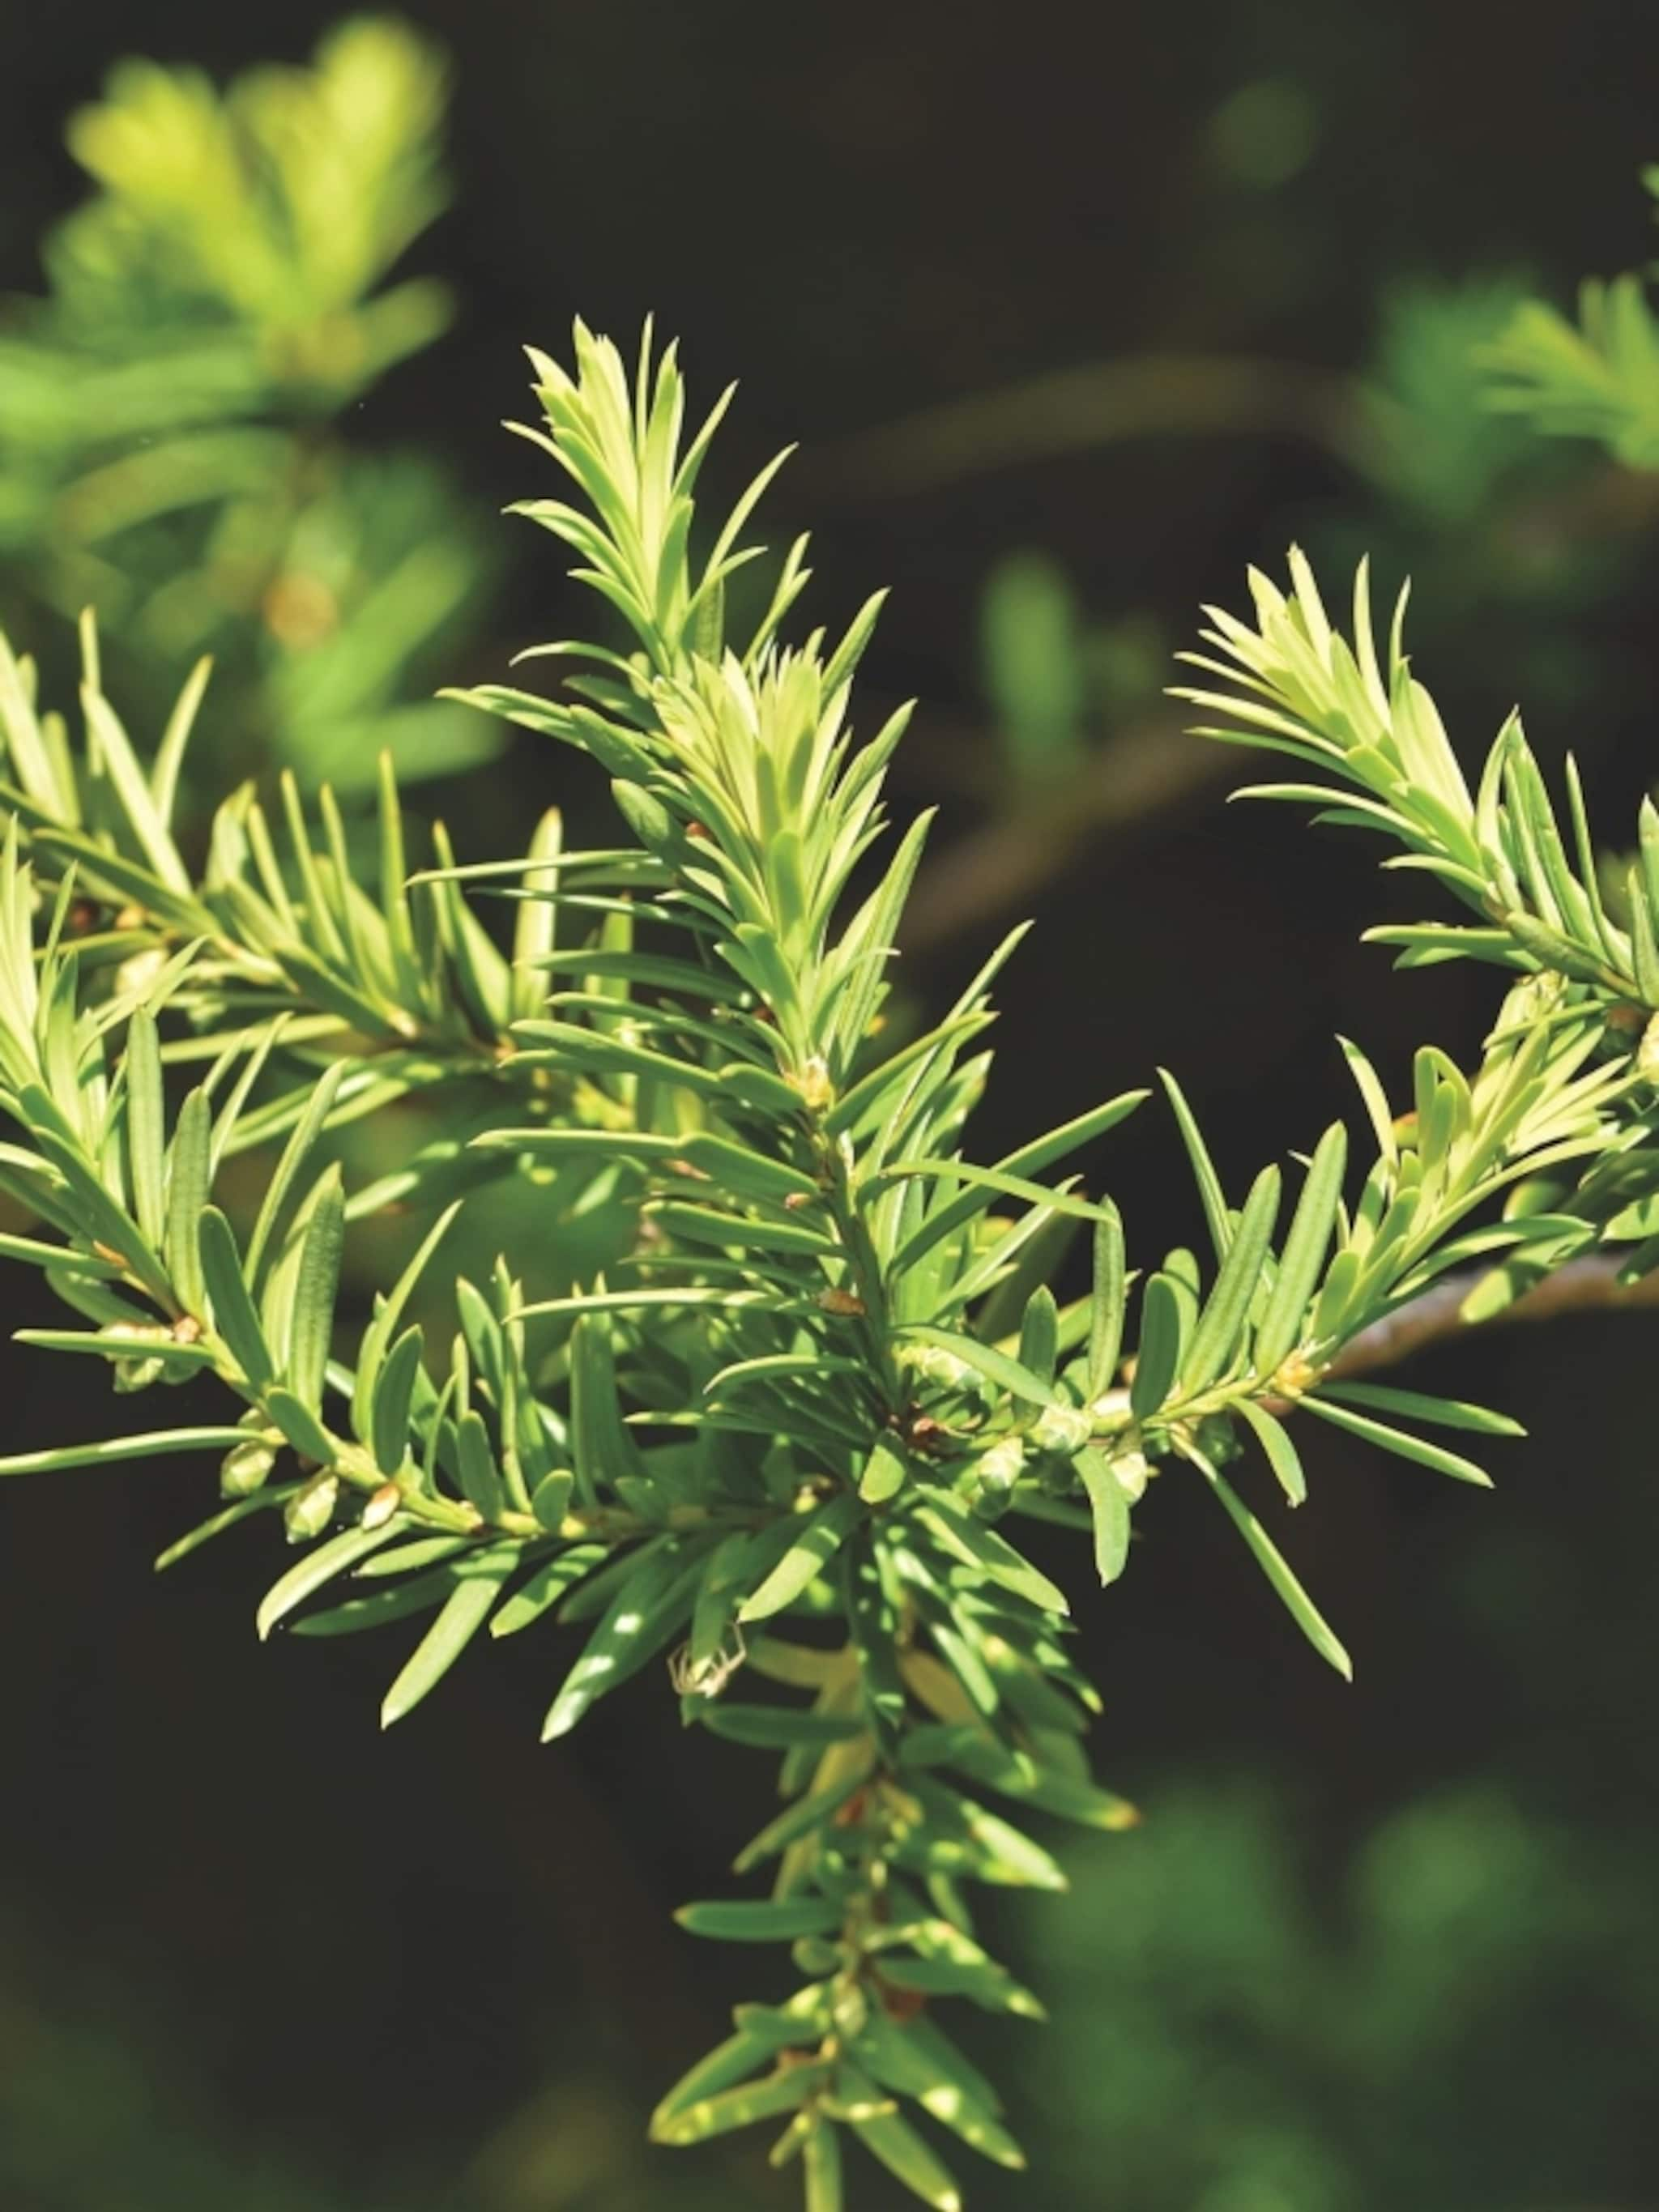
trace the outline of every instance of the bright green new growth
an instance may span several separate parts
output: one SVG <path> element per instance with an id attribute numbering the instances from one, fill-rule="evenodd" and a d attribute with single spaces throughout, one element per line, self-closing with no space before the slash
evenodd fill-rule
<path id="1" fill-rule="evenodd" d="M 1452 1269 L 1496 1255 L 1500 1291 L 1600 1240 L 1647 1237 L 1646 1055 L 1631 1049 L 1658 996 L 1659 860 L 1638 872 L 1628 927 L 1601 906 L 1574 783 L 1571 862 L 1529 754 L 1507 729 L 1474 797 L 1397 639 L 1380 661 L 1359 594 L 1353 647 L 1335 637 L 1299 560 L 1290 599 L 1256 579 L 1258 629 L 1216 616 L 1224 734 L 1287 750 L 1333 778 L 1340 815 L 1389 832 L 1480 919 L 1410 934 L 1409 959 L 1473 951 L 1518 972 L 1475 1071 L 1425 1048 L 1403 1115 L 1352 1045 L 1370 1158 L 1351 1176 L 1346 1130 L 1325 1131 L 1287 1192 L 1277 1164 L 1229 1195 L 1177 1085 L 1164 1079 L 1214 1247 L 1131 1272 L 1117 1207 L 1086 1194 L 1078 1159 L 1148 1095 L 1133 1089 L 985 1167 L 966 1157 L 966 1126 L 988 1070 L 989 987 L 1018 933 L 932 1030 L 889 1036 L 889 968 L 927 823 L 884 851 L 883 775 L 905 720 L 855 737 L 849 690 L 878 601 L 839 639 L 781 640 L 808 574 L 797 543 L 756 626 L 732 636 L 725 593 L 769 469 L 692 552 L 697 472 L 726 401 L 689 438 L 676 360 L 644 344 L 636 373 L 579 325 L 574 374 L 532 355 L 546 429 L 526 433 L 572 480 L 574 500 L 527 502 L 627 629 L 621 648 L 568 644 L 569 703 L 492 686 L 473 703 L 577 747 L 609 775 L 627 835 L 603 850 L 564 853 L 550 817 L 522 860 L 457 868 L 439 831 L 432 866 L 410 873 L 396 786 L 385 769 L 368 863 L 326 789 L 313 823 L 290 784 L 275 818 L 245 789 L 221 806 L 199 878 L 169 827 L 193 691 L 146 768 L 104 696 L 89 631 L 81 743 L 36 705 L 29 668 L 0 662 L 7 837 L 0 878 L 0 1184 L 35 1226 L 3 1239 L 88 1325 L 26 1333 L 45 1348 L 104 1358 L 124 1390 L 210 1372 L 235 1403 L 232 1419 L 0 1462 L 13 1473 L 200 1449 L 220 1458 L 225 1503 L 163 1562 L 244 1518 L 279 1510 L 298 1556 L 263 1598 L 258 1626 L 324 1637 L 403 1624 L 388 1723 L 428 1696 L 475 1638 L 560 1624 L 546 1737 L 647 1666 L 671 1678 L 687 1723 L 781 1755 L 782 1810 L 737 1856 L 769 1891 L 684 1908 L 693 1934 L 787 1947 L 795 1985 L 737 2012 L 733 2033 L 667 2094 L 652 2125 L 665 2144 L 770 2119 L 779 2161 L 800 2154 L 809 2212 L 869 2201 L 867 2180 L 842 2181 L 846 2133 L 929 2206 L 962 2201 L 912 2106 L 993 2160 L 1021 2164 L 995 2091 L 935 2018 L 945 1997 L 1033 2017 L 1041 2007 L 975 1939 L 964 1885 L 1065 1886 L 1028 1815 L 1119 1829 L 1136 1816 L 1091 1778 L 1082 1741 L 1098 1698 L 1067 1655 L 1067 1598 L 1018 1546 L 1032 1517 L 1084 1532 L 1102 1583 L 1121 1573 L 1150 1475 L 1182 1462 L 1214 1495 L 1309 1641 L 1346 1674 L 1344 1647 L 1224 1469 L 1257 1452 L 1293 1505 L 1309 1487 L 1292 1432 L 1304 1410 L 1440 1473 L 1485 1483 L 1480 1466 L 1418 1431 L 1514 1432 L 1482 1408 L 1341 1378 L 1344 1350 Z M 619 1256 L 590 1286 L 538 1295 L 528 1251 L 455 1288 L 454 1338 L 428 1361 L 433 1254 L 480 1182 L 538 1177 Z M 367 1187 L 347 1190 L 328 1138 L 343 1122 L 416 1090 L 448 1103 L 451 1133 Z M 349 1356 L 336 1307 L 344 1237 L 394 1204 L 431 1226 Z M 271 1163 L 252 1221 L 214 1202 L 222 1162 L 258 1146 Z M 510 959 L 467 908 L 469 889 L 512 902 Z M 1055 1291 L 1075 1237 L 1092 1247 L 1085 1295 Z"/>

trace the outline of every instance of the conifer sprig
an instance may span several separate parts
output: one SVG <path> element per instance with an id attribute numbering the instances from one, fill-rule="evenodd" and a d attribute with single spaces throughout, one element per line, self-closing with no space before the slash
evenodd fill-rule
<path id="1" fill-rule="evenodd" d="M 1029 2018 L 1041 2007 L 974 1935 L 964 1883 L 1062 1888 L 1064 1875 L 1029 1820 L 1121 1829 L 1135 1814 L 1092 1778 L 1083 1740 L 1099 1699 L 1068 1651 L 1068 1595 L 1019 1545 L 1031 1518 L 1085 1533 L 1103 1583 L 1121 1573 L 1151 1475 L 1177 1464 L 1212 1492 L 1300 1629 L 1345 1674 L 1347 1653 L 1227 1469 L 1248 1449 L 1294 1506 L 1310 1487 L 1297 1440 L 1310 1413 L 1440 1474 L 1484 1483 L 1484 1469 L 1421 1429 L 1495 1437 L 1515 1425 L 1476 1406 L 1340 1378 L 1342 1347 L 1474 1254 L 1544 1266 L 1576 1236 L 1607 1234 L 1647 1172 L 1641 1068 L 1606 1036 L 1634 951 L 1542 836 L 1534 782 L 1513 738 L 1475 799 L 1397 649 L 1386 687 L 1367 644 L 1338 648 L 1303 570 L 1293 602 L 1260 590 L 1261 634 L 1218 620 L 1218 644 L 1241 666 L 1239 725 L 1364 787 L 1357 812 L 1485 911 L 1516 981 L 1473 1073 L 1426 1047 L 1403 1115 L 1350 1045 L 1371 1161 L 1356 1182 L 1342 1123 L 1317 1139 L 1291 1205 L 1275 1163 L 1234 1203 L 1177 1085 L 1164 1080 L 1213 1247 L 1137 1270 L 1119 1207 L 1094 1191 L 1095 1146 L 1149 1095 L 1134 1087 L 986 1164 L 969 1145 L 1006 939 L 938 1023 L 911 1036 L 887 1018 L 891 968 L 927 818 L 889 842 L 882 782 L 905 716 L 860 738 L 851 691 L 878 599 L 838 638 L 782 635 L 808 575 L 805 540 L 790 548 L 758 624 L 731 638 L 726 599 L 769 468 L 713 530 L 696 529 L 697 476 L 726 401 L 689 437 L 678 363 L 646 337 L 636 368 L 579 325 L 572 373 L 532 356 L 545 427 L 530 433 L 575 489 L 520 510 L 574 548 L 622 643 L 549 647 L 575 663 L 562 698 L 494 686 L 465 696 L 586 753 L 610 778 L 624 829 L 614 847 L 566 854 L 550 821 L 518 860 L 409 870 L 397 790 L 385 775 L 368 858 L 325 793 L 316 828 L 289 793 L 276 820 L 246 790 L 220 808 L 204 870 L 188 867 L 168 821 L 194 691 L 147 769 L 103 698 L 89 640 L 83 744 L 35 709 L 27 670 L 0 668 L 9 833 L 0 888 L 0 1184 L 30 1218 L 3 1243 L 90 1326 L 28 1332 L 43 1348 L 103 1358 L 125 1390 L 211 1374 L 236 1417 L 0 1462 L 5 1473 L 212 1451 L 226 1501 L 167 1558 L 273 1504 L 299 1550 L 259 1606 L 258 1626 L 325 1638 L 402 1624 L 414 1638 L 383 1707 L 390 1723 L 429 1692 L 480 1634 L 570 1628 L 543 1731 L 556 1739 L 630 1675 L 665 1668 L 688 1723 L 780 1755 L 781 1808 L 737 1857 L 770 1892 L 687 1906 L 691 1934 L 785 1947 L 796 1984 L 754 2006 L 659 2106 L 653 2134 L 678 2144 L 766 2119 L 803 2166 L 809 2212 L 869 2201 L 867 2181 L 842 2181 L 846 2136 L 927 2205 L 960 2203 L 928 2124 L 1004 2166 L 1023 2162 L 994 2090 L 936 2019 L 948 1996 Z M 454 1287 L 452 1340 L 428 1358 L 436 1254 L 482 1174 L 552 1177 L 612 1255 L 602 1275 L 553 1297 L 526 1288 L 526 1254 Z M 342 1117 L 419 1088 L 453 1116 L 430 1161 L 349 1192 L 328 1139 Z M 408 1269 L 361 1321 L 340 1311 L 341 1249 L 354 1221 L 396 1198 L 434 1217 Z M 1535 933 L 1590 928 L 1607 975 L 1550 969 Z M 269 1164 L 249 1221 L 215 1179 L 228 1156 L 257 1150 Z M 505 897 L 515 925 L 507 956 L 466 902 Z M 1092 1261 L 1073 1297 L 1066 1253 L 1080 1238 Z"/>

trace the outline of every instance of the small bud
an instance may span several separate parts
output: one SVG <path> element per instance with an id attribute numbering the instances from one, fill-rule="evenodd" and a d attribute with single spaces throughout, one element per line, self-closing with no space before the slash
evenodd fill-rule
<path id="1" fill-rule="evenodd" d="M 1290 1353 L 1273 1376 L 1271 1387 L 1273 1395 L 1290 1400 L 1300 1397 L 1317 1381 L 1322 1370 L 1316 1367 L 1299 1349 Z"/>
<path id="2" fill-rule="evenodd" d="M 1152 1471 L 1151 1465 L 1145 1454 L 1138 1449 L 1131 1448 L 1112 1456 L 1109 1463 L 1120 1487 L 1131 1504 L 1138 1502 L 1144 1493 Z"/>
<path id="3" fill-rule="evenodd" d="M 850 1978 L 837 1979 L 831 1990 L 831 2025 L 846 2043 L 853 2043 L 864 2031 L 869 2017 L 868 1998 L 858 1982 Z M 887 2000 L 884 1990 L 884 2005 Z"/>
<path id="4" fill-rule="evenodd" d="M 981 1494 L 998 1500 L 1007 1498 L 1024 1468 L 1026 1454 L 1025 1440 L 1017 1434 L 1003 1437 L 979 1457 L 973 1468 L 976 1487 Z"/>
<path id="5" fill-rule="evenodd" d="M 248 1496 L 258 1491 L 266 1480 L 276 1462 L 276 1450 L 262 1437 L 251 1437 L 227 1453 L 220 1467 L 220 1488 L 222 1495 L 229 1498 Z"/>
<path id="6" fill-rule="evenodd" d="M 131 1356 L 116 1359 L 112 1368 L 113 1389 L 125 1395 L 137 1393 L 162 1380 L 166 1365 L 161 1358 L 136 1352 Z M 158 1325 L 116 1322 L 106 1326 L 100 1333 L 100 1341 L 130 1343 L 136 1346 L 167 1340 L 170 1332 Z"/>
<path id="7" fill-rule="evenodd" d="M 115 994 L 142 996 L 165 967 L 167 957 L 165 949 L 158 946 L 136 953 L 123 962 L 118 969 L 115 981 Z"/>
<path id="8" fill-rule="evenodd" d="M 792 1960 L 802 1973 L 813 1977 L 820 1977 L 834 1972 L 842 1963 L 838 1948 L 823 1938 L 799 1938 L 792 1946 L 791 1954 Z"/>
<path id="9" fill-rule="evenodd" d="M 813 1055 L 792 1079 L 809 1111 L 816 1114 L 822 1113 L 833 1103 L 836 1093 L 826 1063 L 820 1056 Z"/>
<path id="10" fill-rule="evenodd" d="M 1527 915 L 1505 913 L 1499 918 L 1505 927 L 1543 963 L 1542 971 L 1512 986 L 1504 999 L 1496 1028 L 1504 1029 L 1520 1026 L 1545 1017 L 1559 1004 L 1572 970 L 1555 956 L 1563 950 L 1577 958 L 1576 948 L 1546 927 Z M 1585 980 L 1601 981 L 1597 973 Z"/>
<path id="11" fill-rule="evenodd" d="M 985 1381 L 977 1370 L 941 1346 L 906 1344 L 896 1348 L 896 1364 L 945 1389 L 960 1391 L 984 1391 Z"/>
<path id="12" fill-rule="evenodd" d="M 1092 1425 L 1089 1414 L 1081 1408 L 1056 1405 L 1044 1407 L 1032 1430 L 1032 1440 L 1040 1449 L 1069 1454 L 1079 1449 L 1089 1442 Z"/>
<path id="13" fill-rule="evenodd" d="M 284 1523 L 290 1542 L 300 1543 L 318 1536 L 327 1528 L 333 1516 L 339 1488 L 338 1477 L 330 1469 L 322 1469 L 289 1501 L 284 1511 Z"/>
<path id="14" fill-rule="evenodd" d="M 1222 1415 L 1212 1415 L 1200 1421 L 1197 1427 L 1197 1441 L 1207 1458 L 1216 1466 L 1223 1465 L 1243 1456 L 1244 1447 L 1233 1424 Z"/>
<path id="15" fill-rule="evenodd" d="M 863 1302 L 855 1294 L 837 1286 L 826 1289 L 819 1294 L 817 1302 L 821 1310 L 830 1315 L 840 1317 L 856 1317 L 863 1316 L 866 1310 Z"/>
<path id="16" fill-rule="evenodd" d="M 371 1531 L 385 1525 L 397 1510 L 401 1502 L 402 1493 L 397 1482 L 388 1480 L 379 1486 L 370 1497 L 362 1511 L 360 1526 L 366 1531 Z"/>

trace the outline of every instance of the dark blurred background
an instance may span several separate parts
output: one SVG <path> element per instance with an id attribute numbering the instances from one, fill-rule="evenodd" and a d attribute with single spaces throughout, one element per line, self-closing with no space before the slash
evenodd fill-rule
<path id="1" fill-rule="evenodd" d="M 912 999 L 936 1006 L 1014 918 L 1039 925 L 1003 982 L 1002 1060 L 978 1139 L 981 1157 L 1169 1064 L 1178 1070 L 1234 1182 L 1348 1109 L 1333 1031 L 1359 1036 L 1396 1084 L 1421 1039 L 1473 1053 L 1494 1005 L 1480 973 L 1393 976 L 1358 930 L 1420 903 L 1350 837 L 1221 800 L 1241 758 L 1186 738 L 1160 690 L 1205 599 L 1241 602 L 1243 566 L 1304 542 L 1336 599 L 1365 546 L 1389 591 L 1412 569 L 1419 666 L 1468 753 L 1520 696 L 1545 761 L 1575 749 L 1603 820 L 1623 823 L 1653 775 L 1655 499 L 1589 449 L 1543 448 L 1483 416 L 1469 353 L 1522 285 L 1565 301 L 1580 274 L 1639 264 L 1652 242 L 1637 170 L 1659 150 L 1659 13 L 1644 0 L 1493 10 L 1460 0 L 1189 0 L 1188 6 L 606 0 L 585 7 L 436 0 L 404 10 L 449 52 L 454 203 L 410 258 L 456 287 L 457 323 L 362 401 L 352 439 L 432 456 L 498 544 L 495 582 L 438 674 L 498 679 L 511 651 L 581 617 L 550 544 L 493 511 L 549 487 L 536 456 L 496 427 L 525 407 L 520 343 L 562 349 L 573 313 L 626 340 L 653 309 L 705 398 L 735 374 L 744 387 L 710 481 L 728 495 L 785 439 L 805 444 L 771 501 L 770 542 L 815 530 L 817 609 L 833 623 L 879 582 L 898 588 L 868 663 L 868 708 L 920 696 L 896 805 L 944 801 L 904 968 Z M 1526 1419 L 1490 1499 L 1321 1437 L 1289 1544 L 1358 1662 L 1352 1690 L 1310 1659 L 1206 1500 L 1168 1476 L 1143 1511 L 1134 1572 L 1100 1603 L 1073 1547 L 1051 1547 L 1107 1700 L 1100 1764 L 1148 1816 L 1133 1837 L 1070 1848 L 1076 1894 L 996 1916 L 1054 2010 L 1048 2029 L 988 2025 L 1042 2179 L 973 2175 L 972 2204 L 1157 2212 L 1639 2212 L 1659 2204 L 1659 1758 L 1648 1683 L 1658 1534 L 1649 1319 L 1499 1331 L 1419 1370 Z M 673 1931 L 672 1905 L 711 1890 L 767 1798 L 764 1764 L 678 1727 L 673 1701 L 647 1676 L 556 1753 L 534 1742 L 558 1652 L 533 1638 L 476 1659 L 409 1728 L 379 1737 L 380 1650 L 255 1643 L 251 1607 L 271 1548 L 261 1525 L 153 1585 L 149 1559 L 210 1500 L 198 1470 L 164 1468 L 9 1484 L 0 1504 L 0 2202 L 9 2212 L 702 2212 L 793 2201 L 755 2153 L 647 2151 L 644 2111 L 766 1975 Z M 333 9 L 86 0 L 9 11 L 0 32 L 0 293 L 38 294 L 40 237 L 85 193 L 63 125 L 127 52 L 231 72 L 307 53 Z M 597 823 L 605 795 L 564 759 L 528 745 L 432 792 L 473 856 L 509 852 L 550 798 Z M 1193 1232 L 1195 1209 L 1169 1121 L 1149 1108 L 1090 1165 L 1118 1194 L 1143 1255 Z M 8 1450 L 117 1416 L 9 1346 L 0 1355 Z M 36 1318 L 20 1273 L 0 1286 L 7 1327 Z"/>

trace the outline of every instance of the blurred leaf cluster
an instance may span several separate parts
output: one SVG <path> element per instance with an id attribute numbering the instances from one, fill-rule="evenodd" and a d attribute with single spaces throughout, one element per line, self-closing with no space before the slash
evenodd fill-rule
<path id="1" fill-rule="evenodd" d="M 1627 2207 L 1643 2202 L 1624 2118 L 1646 2104 L 1659 1973 L 1642 1842 L 1527 1809 L 1495 1779 L 1448 1785 L 1400 1803 L 1340 1861 L 1314 1850 L 1296 1794 L 1254 1776 L 1190 1773 L 1158 1786 L 1156 1820 L 1132 1838 L 1085 1845 L 1073 1855 L 1068 1911 L 1019 1911 L 1013 1943 L 1049 1992 L 1055 2031 L 1039 2043 L 1009 2039 L 1005 2060 L 1044 2154 L 1044 2202 L 1068 2212 L 1381 2212 L 1452 2201 L 1468 2212 Z M 16 2203 L 134 2212 L 693 2212 L 776 2201 L 765 2185 L 641 2154 L 631 2115 L 612 2086 L 568 2060 L 546 2087 L 504 2117 L 458 2187 L 417 2179 L 343 2185 L 262 2148 L 228 2112 L 179 2078 L 198 2035 L 139 2031 L 101 1988 L 38 1989 L 14 1944 L 0 2002 L 0 2184 Z M 1029 2184 L 1016 2178 L 984 2199 L 1012 2207 Z"/>
<path id="2" fill-rule="evenodd" d="M 1526 419 L 1547 435 L 1594 440 L 1629 467 L 1650 471 L 1659 467 L 1659 326 L 1649 301 L 1647 280 L 1642 273 L 1627 272 L 1609 281 L 1588 279 L 1581 288 L 1577 322 L 1545 301 L 1519 301 L 1486 353 L 1497 406 Z M 1659 165 L 1644 170 L 1643 180 L 1650 196 L 1659 198 Z"/>
<path id="3" fill-rule="evenodd" d="M 331 2191 L 313 2176 L 301 2176 L 287 2158 L 241 2139 L 206 2098 L 185 2093 L 155 2044 L 131 2021 L 112 2021 L 106 2010 L 108 1992 L 38 1995 L 21 1959 L 7 1956 L 0 2000 L 0 2186 L 7 2203 L 20 2207 L 121 2205 L 125 2212 L 199 2212 L 234 2203 L 242 2212 L 369 2212 L 368 2202 Z"/>
<path id="4" fill-rule="evenodd" d="M 198 654 L 215 656 L 224 715 L 216 763 L 226 775 L 286 763 L 311 785 L 325 771 L 344 788 L 371 781 L 377 751 L 390 745 L 405 776 L 452 770 L 489 750 L 475 720 L 434 703 L 411 705 L 478 603 L 488 566 L 483 547 L 441 470 L 422 454 L 366 450 L 355 441 L 362 406 L 386 373 L 443 333 L 453 309 L 441 283 L 393 272 L 446 203 L 443 65 L 424 40 L 396 21 L 362 19 L 329 33 L 309 67 L 259 66 L 221 92 L 199 71 L 131 60 L 112 70 L 102 100 L 70 118 L 68 143 L 95 189 L 45 240 L 46 293 L 0 309 L 0 583 L 15 615 L 32 599 L 58 614 L 95 607 L 109 652 L 138 704 L 159 708 Z"/>
<path id="5" fill-rule="evenodd" d="M 271 2140 L 242 2119 L 234 2094 L 212 2077 L 211 2022 L 157 2018 L 153 1996 L 100 1967 L 67 1973 L 36 1931 L 9 1928 L 0 1942 L 0 2201 L 22 2212 L 732 2212 L 768 2202 L 733 2164 L 722 2174 L 680 2163 L 671 2172 L 641 2139 L 636 2115 L 615 2081 L 569 2052 L 544 2088 L 502 2116 L 459 2177 L 434 2173 L 399 2139 L 377 2139 L 349 2179 L 332 2171 L 326 2148 Z"/>
<path id="6" fill-rule="evenodd" d="M 1289 1797 L 1237 1777 L 1160 1791 L 1157 1832 L 1111 1855 L 1085 1853 L 1073 1923 L 1066 1933 L 1032 1914 L 1024 1935 L 1051 1978 L 1061 2025 L 1073 2014 L 1087 2032 L 1058 2036 L 1059 2058 L 1030 2071 L 1060 2203 L 1085 2205 L 1109 2170 L 1111 2202 L 1159 2212 L 1386 2212 L 1440 2203 L 1514 2212 L 1522 2207 L 1622 2205 L 1639 2179 L 1617 2118 L 1643 2103 L 1659 2016 L 1649 1880 L 1638 1850 L 1527 1811 L 1496 1784 L 1473 1782 L 1408 1802 L 1383 1820 L 1333 1881 L 1312 1862 Z M 1521 2084 L 1549 2084 L 1536 2111 Z"/>

